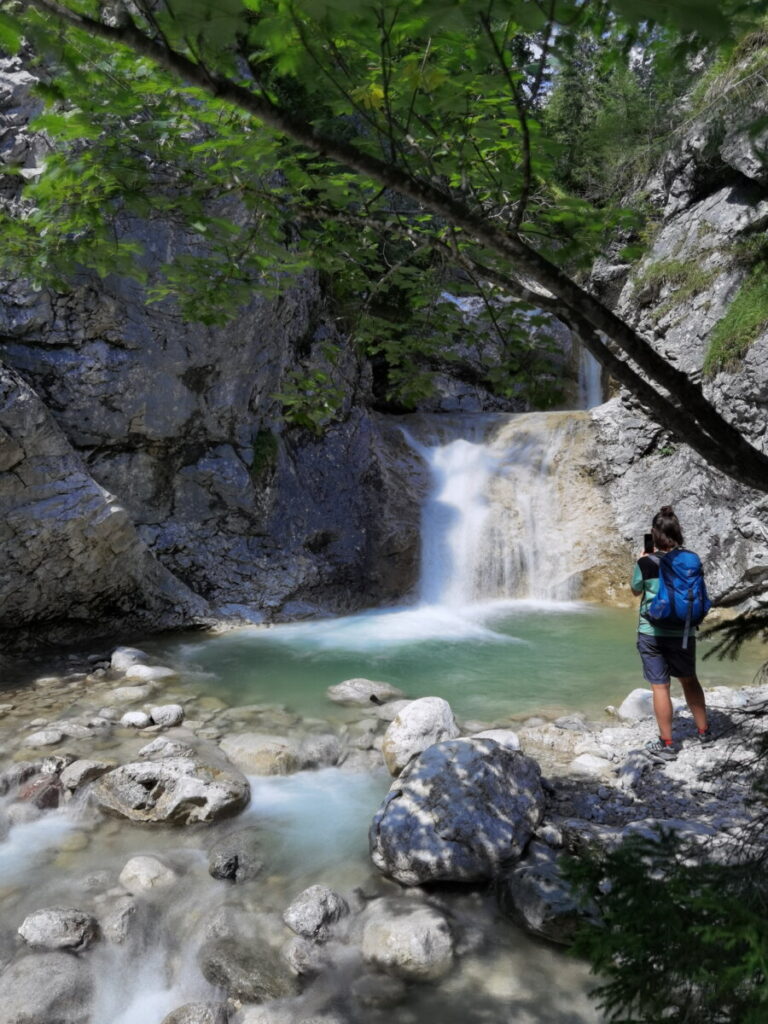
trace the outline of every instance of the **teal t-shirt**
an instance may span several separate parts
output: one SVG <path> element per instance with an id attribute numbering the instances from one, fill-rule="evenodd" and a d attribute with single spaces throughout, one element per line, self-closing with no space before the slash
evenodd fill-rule
<path id="1" fill-rule="evenodd" d="M 638 632 L 648 635 L 672 637 L 681 637 L 685 634 L 683 629 L 663 629 L 652 624 L 645 615 L 646 611 L 659 589 L 659 574 L 658 566 L 654 560 L 645 556 L 636 562 L 631 582 L 631 586 L 634 591 L 642 591 L 640 603 L 638 626 Z M 656 558 L 665 557 L 657 554 Z"/>

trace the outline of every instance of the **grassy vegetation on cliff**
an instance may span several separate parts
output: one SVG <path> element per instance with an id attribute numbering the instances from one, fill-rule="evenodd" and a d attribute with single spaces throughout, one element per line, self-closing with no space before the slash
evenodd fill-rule
<path id="1" fill-rule="evenodd" d="M 745 355 L 751 345 L 764 330 L 768 329 L 768 264 L 761 262 L 753 267 L 730 305 L 725 315 L 715 326 L 710 336 L 709 347 L 704 364 L 704 373 L 711 374 L 732 366 Z"/>

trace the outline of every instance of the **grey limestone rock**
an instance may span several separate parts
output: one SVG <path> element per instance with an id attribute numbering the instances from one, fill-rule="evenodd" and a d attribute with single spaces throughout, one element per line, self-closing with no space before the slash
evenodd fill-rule
<path id="1" fill-rule="evenodd" d="M 494 877 L 502 866 L 519 858 L 543 814 L 544 798 L 539 767 L 532 759 L 490 740 L 456 739 L 434 744 L 409 763 L 392 787 L 370 826 L 369 841 L 373 863 L 384 873 L 409 886 L 438 881 L 480 881 Z"/>
<path id="2" fill-rule="evenodd" d="M 174 1010 L 163 1019 L 162 1024 L 227 1024 L 229 1014 L 225 1003 L 189 1003 Z"/>
<path id="3" fill-rule="evenodd" d="M 225 939 L 210 939 L 201 949 L 198 958 L 203 975 L 212 984 L 224 989 L 230 997 L 245 1002 L 263 1002 L 292 995 L 295 991 L 295 982 L 287 965 L 269 945 L 257 938 L 245 944 L 229 938 Z"/>
<path id="4" fill-rule="evenodd" d="M 433 744 L 458 737 L 460 731 L 450 706 L 444 699 L 437 697 L 424 697 L 411 702 L 397 714 L 388 727 L 384 736 L 382 751 L 386 765 L 392 775 L 397 776 L 414 756 Z"/>
<path id="5" fill-rule="evenodd" d="M 93 989 L 93 979 L 88 961 L 61 951 L 26 955 L 7 966 L 0 975 L 0 1024 L 90 1024 L 90 1001 Z"/>
<path id="6" fill-rule="evenodd" d="M 354 678 L 335 684 L 327 689 L 326 694 L 330 700 L 336 703 L 369 707 L 373 704 L 400 699 L 405 696 L 403 692 L 389 683 L 369 680 L 362 678 Z"/>
<path id="7" fill-rule="evenodd" d="M 364 959 L 371 964 L 404 979 L 416 981 L 435 981 L 442 977 L 451 969 L 454 959 L 453 937 L 446 917 L 437 909 L 427 905 L 414 905 L 413 901 L 402 897 L 387 897 L 372 902 L 366 910 L 363 928 L 362 949 Z"/>
<path id="8" fill-rule="evenodd" d="M 587 917 L 597 920 L 597 911 L 595 907 L 583 908 L 561 874 L 558 863 L 558 854 L 548 846 L 534 841 L 529 847 L 523 860 L 510 872 L 497 881 L 497 893 L 502 910 L 534 934 L 561 944 L 569 944 L 579 924 Z"/>
<path id="9" fill-rule="evenodd" d="M 297 934 L 321 942 L 328 940 L 335 923 L 349 914 L 349 905 L 343 897 L 325 885 L 314 885 L 301 892 L 283 913 L 283 921 Z"/>
<path id="10" fill-rule="evenodd" d="M 104 774 L 94 785 L 91 791 L 93 800 L 101 809 L 137 822 L 163 822 L 171 824 L 184 824 L 213 821 L 236 814 L 246 806 L 250 795 L 248 781 L 232 766 L 198 757 L 173 756 L 159 760 L 128 763 Z"/>
<path id="11" fill-rule="evenodd" d="M 138 855 L 133 857 L 126 863 L 121 871 L 119 878 L 120 885 L 132 895 L 158 889 L 168 888 L 176 883 L 178 877 L 175 871 L 158 858 L 147 855 Z"/>
<path id="12" fill-rule="evenodd" d="M 301 766 L 301 760 L 299 743 L 290 737 L 251 733 L 239 733 L 227 736 L 220 742 L 220 747 L 229 759 L 242 770 L 257 775 L 285 775 L 298 771 Z"/>
<path id="13" fill-rule="evenodd" d="M 62 785 L 68 790 L 73 791 L 94 781 L 106 772 L 114 768 L 115 764 L 110 762 L 85 759 L 75 761 L 63 769 L 60 777 Z"/>
<path id="14" fill-rule="evenodd" d="M 150 716 L 154 724 L 166 727 L 171 727 L 180 725 L 183 721 L 184 717 L 184 711 L 181 705 L 177 704 L 168 704 L 150 708 Z"/>
<path id="15" fill-rule="evenodd" d="M 263 831 L 257 827 L 248 827 L 233 832 L 216 842 L 210 849 L 208 855 L 209 872 L 213 878 L 241 882 L 257 877 L 262 871 L 264 864 L 262 857 Z"/>
<path id="16" fill-rule="evenodd" d="M 67 949 L 77 952 L 84 950 L 93 943 L 97 936 L 98 928 L 96 920 L 89 914 L 74 908 L 51 907 L 38 910 L 27 916 L 17 931 L 28 946 L 52 951 L 63 949 Z"/>

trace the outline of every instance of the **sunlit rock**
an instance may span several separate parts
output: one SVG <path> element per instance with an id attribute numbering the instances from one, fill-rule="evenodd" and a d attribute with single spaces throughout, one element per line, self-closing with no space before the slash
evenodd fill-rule
<path id="1" fill-rule="evenodd" d="M 366 909 L 362 941 L 363 958 L 369 963 L 408 980 L 421 981 L 434 981 L 444 976 L 451 968 L 454 958 L 453 940 L 448 922 L 444 915 L 431 906 L 415 904 L 410 900 L 401 896 L 376 900 Z"/>
<path id="2" fill-rule="evenodd" d="M 520 750 L 520 742 L 516 732 L 506 729 L 488 729 L 483 731 L 472 734 L 472 739 L 490 739 L 511 750 Z"/>
<path id="3" fill-rule="evenodd" d="M 138 822 L 164 822 L 178 824 L 213 821 L 236 814 L 246 806 L 250 795 L 250 788 L 246 779 L 231 765 L 190 757 L 177 756 L 154 761 L 131 762 L 106 773 L 95 783 L 91 791 L 92 797 L 101 809 Z"/>
<path id="4" fill-rule="evenodd" d="M 404 698 L 405 694 L 400 690 L 388 683 L 359 678 L 354 678 L 329 687 L 326 691 L 327 697 L 335 703 L 364 706 Z"/>
<path id="5" fill-rule="evenodd" d="M 78 909 L 53 907 L 40 909 L 28 915 L 17 932 L 28 946 L 51 951 L 63 949 L 67 949 L 77 952 L 84 950 L 94 941 L 97 935 L 97 922 L 92 916 Z"/>
<path id="6" fill-rule="evenodd" d="M 433 745 L 410 763 L 395 781 L 371 825 L 369 838 L 372 860 L 378 869 L 405 885 L 416 885 L 433 881 L 480 881 L 494 877 L 504 865 L 518 859 L 543 814 L 544 798 L 539 767 L 533 759 L 487 739 L 456 739 Z"/>
<path id="7" fill-rule="evenodd" d="M 384 736 L 382 751 L 388 769 L 393 776 L 397 776 L 414 756 L 433 744 L 458 737 L 460 731 L 450 706 L 444 699 L 437 697 L 425 697 L 411 702 L 394 718 L 388 727 Z"/>

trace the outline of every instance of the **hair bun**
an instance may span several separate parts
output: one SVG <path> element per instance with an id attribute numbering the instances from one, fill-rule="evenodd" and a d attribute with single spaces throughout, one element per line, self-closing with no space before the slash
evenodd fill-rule
<path id="1" fill-rule="evenodd" d="M 659 510 L 661 515 L 670 517 L 675 515 L 674 511 L 672 506 L 666 505 Z"/>

